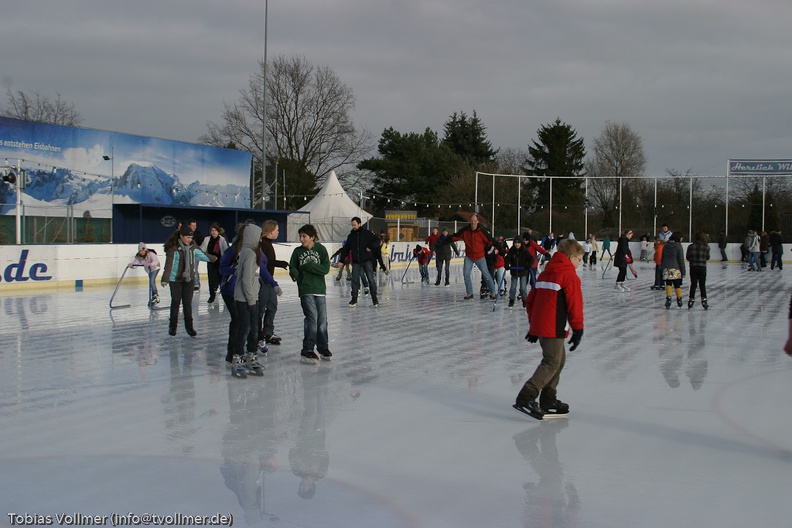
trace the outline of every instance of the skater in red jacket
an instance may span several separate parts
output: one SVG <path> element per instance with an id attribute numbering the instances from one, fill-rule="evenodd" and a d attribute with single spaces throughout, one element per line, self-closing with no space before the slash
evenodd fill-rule
<path id="1" fill-rule="evenodd" d="M 583 247 L 575 240 L 567 239 L 558 244 L 558 249 L 537 279 L 536 287 L 529 292 L 526 307 L 529 323 L 528 341 L 532 343 L 539 342 L 543 353 L 542 361 L 530 379 L 526 381 L 516 398 L 515 409 L 541 420 L 545 414 L 561 415 L 569 413 L 569 406 L 557 399 L 557 387 L 566 357 L 564 342 L 572 329 L 570 352 L 575 350 L 580 343 L 583 333 L 583 302 L 580 279 L 576 271 L 582 261 Z"/>

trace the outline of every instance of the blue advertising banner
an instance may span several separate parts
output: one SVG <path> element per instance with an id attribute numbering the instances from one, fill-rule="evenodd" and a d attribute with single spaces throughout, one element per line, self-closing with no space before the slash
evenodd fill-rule
<path id="1" fill-rule="evenodd" d="M 792 174 L 792 160 L 761 160 L 745 159 L 743 160 L 729 160 L 729 165 L 728 169 L 729 175 L 787 175 Z"/>
<path id="2" fill-rule="evenodd" d="M 249 183 L 252 155 L 248 152 L 197 144 L 90 129 L 38 123 L 0 117 L 0 157 L 4 166 L 20 164 L 28 174 L 21 201 L 26 208 L 38 206 L 72 206 L 76 213 L 89 210 L 94 217 L 110 217 L 113 203 L 136 203 L 191 206 L 248 208 L 250 204 Z M 4 184 L 0 189 L 0 214 L 11 214 L 15 209 L 15 190 Z"/>

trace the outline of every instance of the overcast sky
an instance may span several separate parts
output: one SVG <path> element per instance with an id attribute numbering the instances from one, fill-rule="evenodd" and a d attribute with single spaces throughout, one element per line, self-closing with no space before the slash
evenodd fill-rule
<path id="1" fill-rule="evenodd" d="M 589 148 L 607 121 L 625 122 L 643 138 L 649 176 L 663 175 L 667 168 L 707 175 L 725 175 L 727 158 L 792 158 L 792 4 L 787 0 L 661 0 L 493 0 L 269 0 L 267 56 L 302 55 L 312 64 L 330 67 L 356 94 L 355 124 L 379 137 L 388 126 L 402 132 L 421 132 L 428 127 L 442 134 L 442 126 L 453 112 L 478 113 L 495 148 L 525 148 L 541 126 L 559 118 L 573 127 Z M 64 97 L 84 117 L 83 127 L 193 142 L 205 132 L 207 121 L 219 122 L 224 102 L 234 102 L 264 53 L 265 0 L 4 0 L 0 22 L 1 88 Z"/>

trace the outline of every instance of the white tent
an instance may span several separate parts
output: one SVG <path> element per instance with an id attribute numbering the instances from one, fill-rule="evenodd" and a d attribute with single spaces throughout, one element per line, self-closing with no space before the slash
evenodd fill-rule
<path id="1" fill-rule="evenodd" d="M 340 183 L 335 172 L 331 171 L 323 187 L 313 199 L 298 210 L 310 212 L 310 216 L 302 214 L 290 214 L 287 229 L 288 241 L 295 241 L 299 239 L 298 230 L 301 225 L 309 222 L 315 226 L 318 232 L 320 241 L 331 242 L 339 242 L 344 240 L 351 229 L 350 219 L 357 216 L 365 223 L 372 217 L 347 195 Z"/>

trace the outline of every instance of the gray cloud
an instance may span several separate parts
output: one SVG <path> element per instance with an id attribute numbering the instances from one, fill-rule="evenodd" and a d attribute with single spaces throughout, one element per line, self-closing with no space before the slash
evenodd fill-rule
<path id="1" fill-rule="evenodd" d="M 311 63 L 332 67 L 357 95 L 356 123 L 378 134 L 389 125 L 401 131 L 438 130 L 453 111 L 478 112 L 495 147 L 526 147 L 540 126 L 558 117 L 573 126 L 589 145 L 607 120 L 627 123 L 644 138 L 650 175 L 661 175 L 667 167 L 713 175 L 725 173 L 727 158 L 790 158 L 790 114 L 787 93 L 792 76 L 786 60 L 792 55 L 788 4 L 771 0 L 753 2 L 580 0 L 471 2 L 455 0 L 269 1 L 268 55 L 304 55 Z M 0 44 L 3 55 L 3 88 L 63 95 L 84 116 L 83 126 L 194 142 L 206 129 L 205 122 L 219 120 L 224 102 L 234 101 L 263 54 L 264 8 L 262 0 L 199 0 L 114 2 L 45 0 L 34 2 L 10 1 L 5 4 Z"/>

